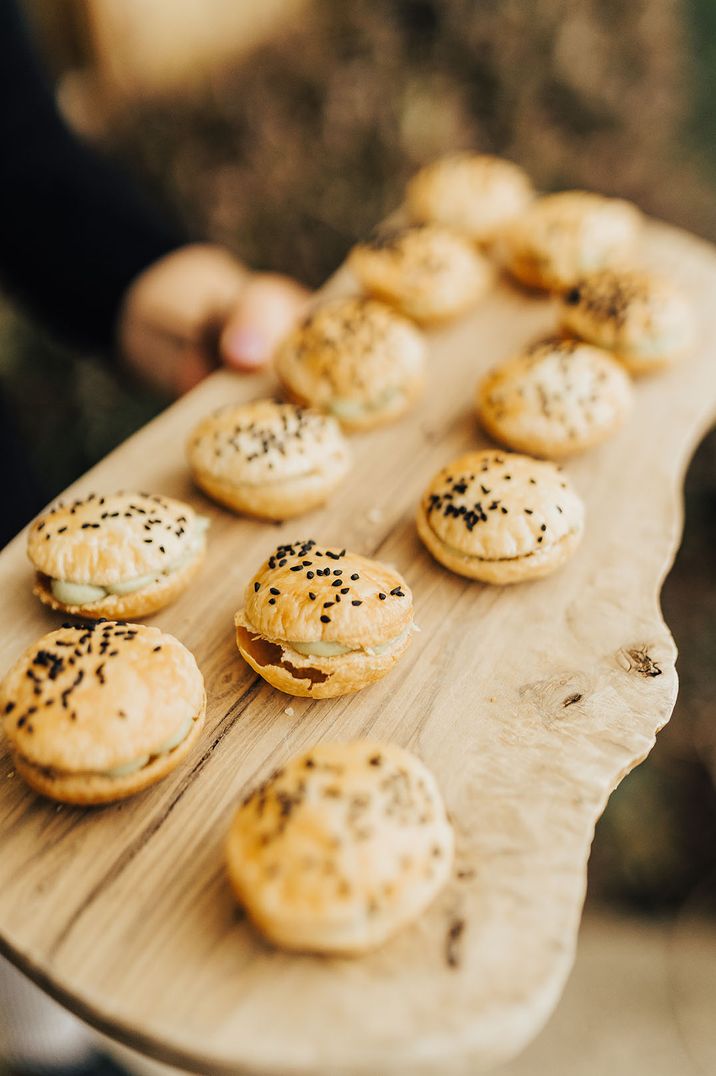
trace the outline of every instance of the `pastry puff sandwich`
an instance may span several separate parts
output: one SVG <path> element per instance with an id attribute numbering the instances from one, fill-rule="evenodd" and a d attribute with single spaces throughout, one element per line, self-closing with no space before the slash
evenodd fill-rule
<path id="1" fill-rule="evenodd" d="M 603 270 L 585 277 L 565 294 L 561 311 L 562 325 L 585 340 L 612 351 L 632 375 L 639 375 L 665 368 L 688 352 L 695 342 L 695 321 L 693 311 L 685 296 L 667 279 L 644 269 L 621 268 Z"/>
<path id="2" fill-rule="evenodd" d="M 470 241 L 457 233 L 439 225 L 425 224 L 381 231 L 372 238 L 355 246 L 349 255 L 348 264 L 366 292 L 389 303 L 411 319 L 426 325 L 438 324 L 465 313 L 477 304 L 493 283 L 494 273 L 488 260 L 478 252 Z"/>
<path id="3" fill-rule="evenodd" d="M 524 170 L 510 161 L 491 155 L 463 152 L 441 158 L 423 167 L 409 182 L 406 193 L 406 206 L 411 219 L 420 222 L 431 222 L 450 227 L 478 244 L 489 244 L 500 230 L 532 201 L 534 194 L 531 182 Z"/>
<path id="4" fill-rule="evenodd" d="M 193 431 L 188 444 L 188 460 L 195 481 L 210 497 L 233 510 L 256 517 L 277 520 L 292 518 L 323 504 L 345 476 L 351 466 L 351 453 L 337 421 L 333 417 L 285 403 L 265 399 L 250 403 L 227 406 L 204 419 Z"/>
<path id="5" fill-rule="evenodd" d="M 412 594 L 400 574 L 384 564 L 344 550 L 318 546 L 312 539 L 278 546 L 248 584 L 244 607 L 235 615 L 236 639 L 241 655 L 255 671 L 276 688 L 290 695 L 323 698 L 353 693 L 382 678 L 392 668 L 408 647 L 414 628 Z"/>
<path id="6" fill-rule="evenodd" d="M 188 504 L 164 496 L 122 492 L 105 496 L 93 494 L 66 504 L 60 503 L 34 521 L 28 533 L 28 555 L 37 572 L 34 592 L 43 603 L 58 611 L 86 619 L 144 617 L 174 601 L 188 586 L 198 571 L 205 554 L 208 519 L 197 515 Z"/>
<path id="7" fill-rule="evenodd" d="M 526 286 L 559 292 L 571 287 L 584 275 L 624 259 L 633 249 L 641 224 L 641 214 L 634 205 L 626 201 L 583 191 L 568 191 L 538 197 L 505 228 L 500 240 L 500 255 L 510 273 Z"/>
<path id="8" fill-rule="evenodd" d="M 82 805 L 101 804 L 129 797 L 162 779 L 179 765 L 199 739 L 205 716 L 204 681 L 192 654 L 174 637 L 151 627 L 116 621 L 104 621 L 79 626 L 67 625 L 42 637 L 23 653 L 0 683 L 0 710 L 16 769 L 32 788 L 55 800 Z"/>
<path id="9" fill-rule="evenodd" d="M 448 879 L 453 859 L 454 835 L 434 777 L 417 757 L 394 745 L 360 740 L 348 743 L 323 743 L 289 762 L 246 798 L 233 819 L 226 847 L 228 874 L 234 893 L 258 929 L 275 944 L 291 950 L 356 955 L 380 945 L 424 911 Z"/>
<path id="10" fill-rule="evenodd" d="M 584 506 L 568 480 L 554 464 L 507 452 L 488 450 L 468 453 L 455 460 L 436 475 L 427 487 L 418 510 L 417 523 L 420 538 L 436 560 L 455 573 L 473 579 L 495 584 L 517 583 L 547 575 L 560 566 L 573 554 L 581 539 L 584 527 Z"/>
<path id="11" fill-rule="evenodd" d="M 407 411 L 423 390 L 427 348 L 425 339 L 416 327 L 385 304 L 364 298 L 350 297 L 327 301 L 318 306 L 285 338 L 276 355 L 276 370 L 286 395 L 296 404 L 313 407 L 334 416 L 347 431 L 366 430 L 397 419 Z"/>
<path id="12" fill-rule="evenodd" d="M 629 376 L 610 353 L 575 339 L 552 337 L 540 341 L 491 371 L 479 384 L 476 404 L 480 423 L 491 437 L 512 449 L 541 457 L 560 459 L 574 455 L 602 442 L 622 425 L 631 409 L 633 392 Z"/>

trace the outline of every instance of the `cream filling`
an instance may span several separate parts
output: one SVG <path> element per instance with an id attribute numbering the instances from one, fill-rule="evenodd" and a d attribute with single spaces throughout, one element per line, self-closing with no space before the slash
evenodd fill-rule
<path id="1" fill-rule="evenodd" d="M 194 532 L 190 545 L 185 553 L 161 572 L 136 577 L 103 586 L 77 583 L 66 580 L 51 579 L 50 588 L 54 597 L 64 605 L 88 605 L 102 600 L 111 595 L 122 596 L 135 592 L 160 582 L 185 567 L 199 551 L 210 523 L 207 517 L 199 516 L 195 518 Z"/>
<path id="2" fill-rule="evenodd" d="M 622 350 L 625 355 L 640 358 L 658 358 L 678 352 L 687 347 L 689 342 L 689 333 L 676 330 L 669 333 L 665 333 L 650 337 L 646 336 Z"/>
<path id="3" fill-rule="evenodd" d="M 334 642 L 325 642 L 320 640 L 307 642 L 287 641 L 284 645 L 305 656 L 330 657 L 363 651 L 371 655 L 379 655 L 385 653 L 402 641 L 415 629 L 412 623 L 395 638 L 385 643 L 372 647 L 367 646 L 355 648 Z"/>
<path id="4" fill-rule="evenodd" d="M 349 420 L 363 417 L 367 414 L 381 410 L 391 405 L 401 393 L 398 389 L 393 388 L 385 391 L 373 400 L 362 402 L 343 397 L 335 397 L 328 403 L 328 410 L 336 417 Z"/>
<path id="5" fill-rule="evenodd" d="M 442 544 L 443 548 L 452 555 L 468 560 L 474 560 L 489 563 L 516 561 L 526 559 L 551 549 L 558 545 L 576 532 L 575 528 L 569 531 L 555 542 L 550 543 L 546 546 L 542 546 L 530 552 L 510 557 L 486 557 L 466 552 L 444 541 L 437 533 L 431 525 L 430 527 L 431 531 Z"/>
<path id="6" fill-rule="evenodd" d="M 290 475 L 273 477 L 259 482 L 252 482 L 243 480 L 234 481 L 222 476 L 219 480 L 237 489 L 245 488 L 254 489 L 261 489 L 267 486 L 274 486 L 290 482 L 297 481 L 319 476 L 322 472 L 317 469 L 313 469 Z"/>
<path id="7" fill-rule="evenodd" d="M 193 725 L 194 718 L 189 718 L 180 726 L 179 730 L 156 748 L 151 755 L 146 754 L 119 766 L 101 772 L 102 776 L 113 778 L 121 778 L 132 774 L 143 768 L 154 758 L 162 757 L 170 753 L 186 739 Z"/>

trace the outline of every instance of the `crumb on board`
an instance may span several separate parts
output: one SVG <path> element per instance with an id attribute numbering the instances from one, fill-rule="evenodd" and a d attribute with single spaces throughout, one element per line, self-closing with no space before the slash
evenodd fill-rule
<path id="1" fill-rule="evenodd" d="M 284 708 L 284 713 L 285 715 L 290 717 L 294 716 L 295 712 L 295 710 L 293 706 L 288 706 Z"/>
<path id="2" fill-rule="evenodd" d="M 381 522 L 383 517 L 383 511 L 377 506 L 373 506 L 367 513 L 366 517 L 370 523 L 377 524 Z"/>

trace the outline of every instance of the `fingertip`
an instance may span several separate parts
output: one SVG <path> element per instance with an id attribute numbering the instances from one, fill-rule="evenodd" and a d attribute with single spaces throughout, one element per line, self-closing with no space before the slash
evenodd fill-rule
<path id="1" fill-rule="evenodd" d="M 271 349 L 269 342 L 261 331 L 251 326 L 230 324 L 225 331 L 221 340 L 221 346 L 222 356 L 227 365 L 242 370 L 251 370 L 259 368 L 269 360 Z"/>

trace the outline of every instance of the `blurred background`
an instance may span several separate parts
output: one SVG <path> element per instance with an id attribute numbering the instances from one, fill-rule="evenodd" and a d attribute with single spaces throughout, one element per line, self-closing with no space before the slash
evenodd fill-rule
<path id="1" fill-rule="evenodd" d="M 251 266 L 290 273 L 317 287 L 342 260 L 348 248 L 398 203 L 406 179 L 422 162 L 464 146 L 502 154 L 525 166 L 541 189 L 581 186 L 632 199 L 649 212 L 716 241 L 716 5 L 708 0 L 445 0 L 261 0 L 25 0 L 25 6 L 64 113 L 75 129 L 118 160 L 161 204 L 172 207 L 194 233 L 224 243 Z M 715 1073 L 716 1041 L 708 1002 L 716 1000 L 716 695 L 716 435 L 709 436 L 696 454 L 686 485 L 686 538 L 663 593 L 663 611 L 680 647 L 681 692 L 674 717 L 649 758 L 616 791 L 598 828 L 590 866 L 589 892 L 578 965 L 561 1008 L 540 1040 L 508 1072 L 518 1074 Z M 9 304 L 0 300 L 0 378 L 25 437 L 27 452 L 48 499 L 160 409 L 166 401 L 125 382 L 104 363 L 60 348 Z"/>

